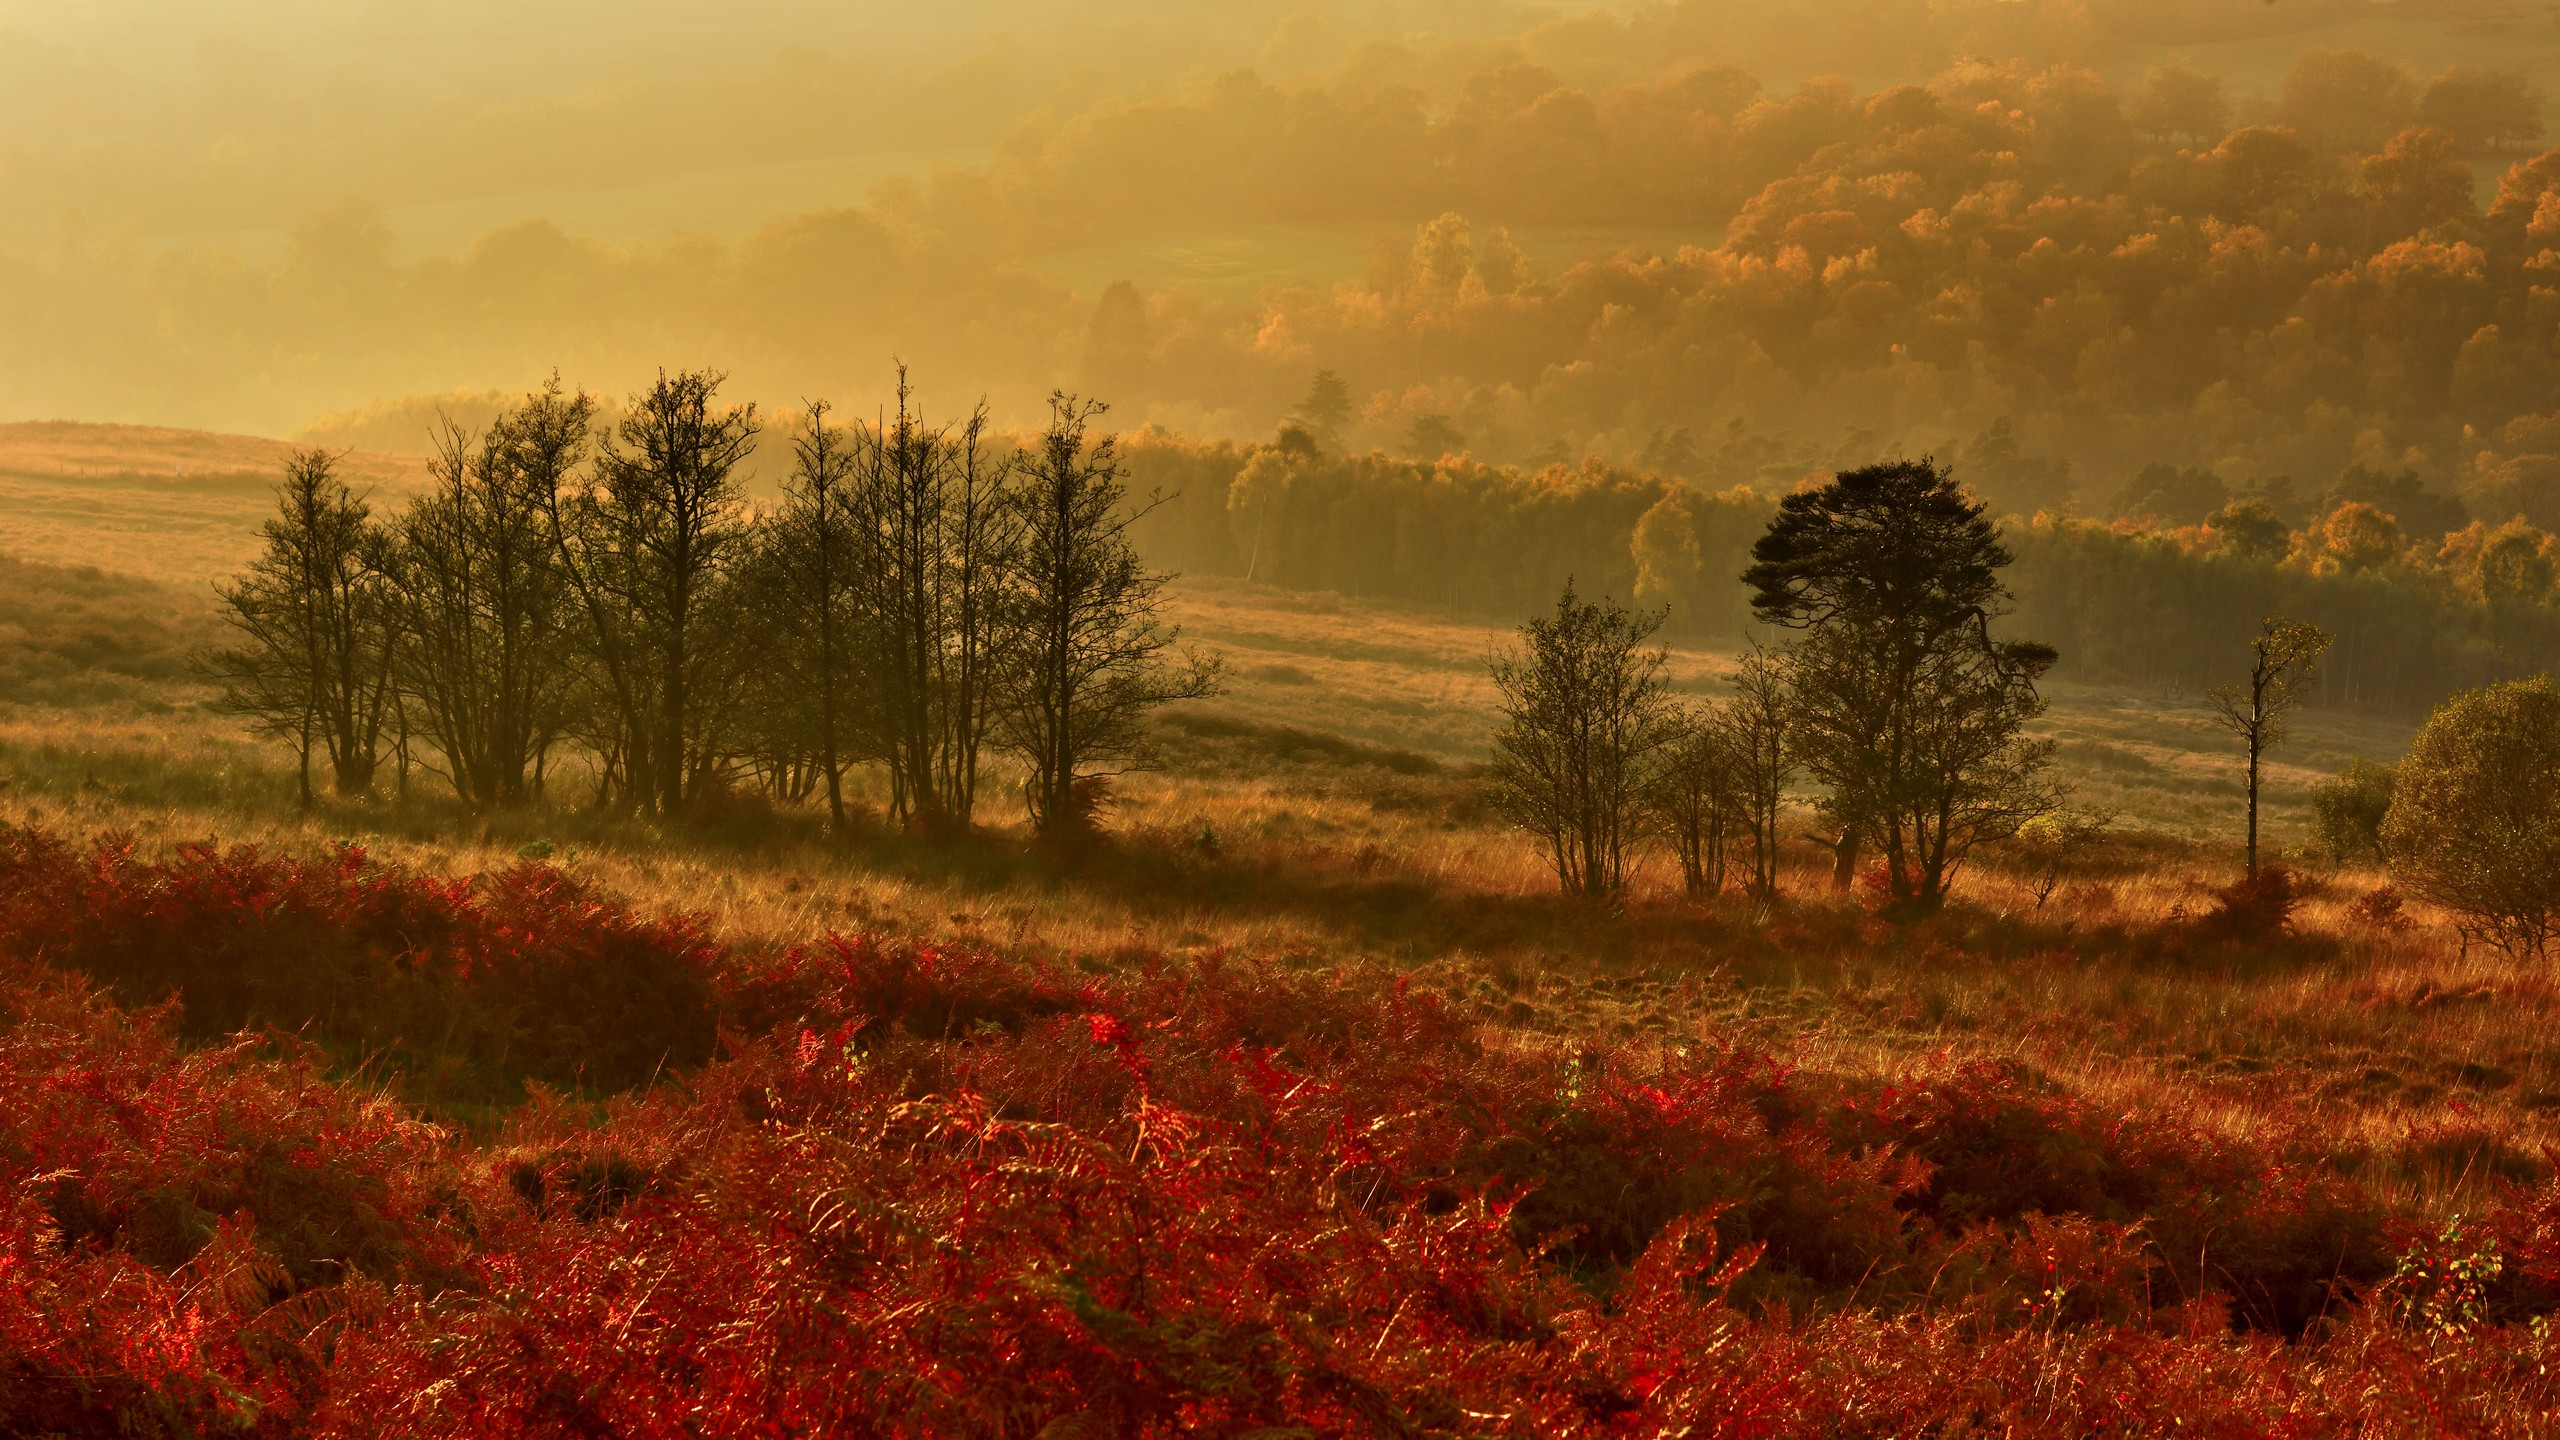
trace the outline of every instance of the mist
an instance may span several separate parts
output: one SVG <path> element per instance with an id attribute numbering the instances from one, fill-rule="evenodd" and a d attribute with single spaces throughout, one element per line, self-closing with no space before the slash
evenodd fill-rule
<path id="1" fill-rule="evenodd" d="M 1567 10 L 1511 4 L 1127 4 L 739 5 L 713 18 L 672 6 L 28 5 L 0 33 L 0 314 L 0 415 L 160 423 L 417 450 L 434 414 L 561 375 L 618 395 L 667 366 L 712 366 L 767 405 L 876 400 L 895 356 L 933 393 L 1024 422 L 1060 387 L 1110 399 L 1116 422 L 1204 439 L 1267 439 L 1322 368 L 1345 376 L 1357 404 L 1344 443 L 1397 451 L 1435 440 L 1496 464 L 1639 463 L 1716 484 L 1777 484 L 1842 447 L 1976 455 L 1976 482 L 2008 508 L 2107 511 L 2145 464 L 2205 467 L 2233 484 L 2367 466 L 2542 518 L 2553 319 L 2545 312 L 2543 108 L 2560 32 L 2505 5 L 1912 3 L 1679 4 Z"/>

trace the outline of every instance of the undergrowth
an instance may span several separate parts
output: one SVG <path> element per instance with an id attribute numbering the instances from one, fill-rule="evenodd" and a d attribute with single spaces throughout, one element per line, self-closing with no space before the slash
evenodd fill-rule
<path id="1" fill-rule="evenodd" d="M 157 861 L 19 830 L 0 850 L 0 1429 L 56 1435 L 1241 1435 L 2534 1434 L 2559 1400 L 2546 1319 L 2560 1303 L 2560 1189 L 2535 1166 L 2475 1181 L 2476 1208 L 2449 1221 L 2372 1182 L 2314 1125 L 2231 1136 L 2173 1114 L 2095 1104 L 2022 1065 L 1925 1058 L 1884 1079 L 1811 1066 L 1748 1032 L 1560 1036 L 1505 1029 L 1447 987 L 1359 965 L 1289 969 L 1211 954 L 1099 970 L 968 946 L 843 934 L 805 947 L 710 942 L 693 922 L 646 919 L 538 863 L 463 882 L 420 876 L 349 850 L 318 860 L 196 848 Z M 464 1095 L 530 1082 L 530 1100 L 467 1132 L 394 1091 L 439 1063 Z M 2199 917 L 2176 944 L 2211 951 L 2225 922 Z"/>

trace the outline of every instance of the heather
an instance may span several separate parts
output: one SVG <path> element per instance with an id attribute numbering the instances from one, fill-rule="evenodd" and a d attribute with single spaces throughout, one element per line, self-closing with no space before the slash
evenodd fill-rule
<path id="1" fill-rule="evenodd" d="M 9 1371 L 0 1398 L 17 1430 L 69 1434 L 1892 1434 L 1929 1424 L 1967 1433 L 2534 1433 L 2550 1396 L 2543 1317 L 2560 1304 L 2560 1191 L 2541 1160 L 2441 1126 L 2358 1140 L 2302 1117 L 2239 1132 L 2154 1097 L 2102 1100 L 2021 1062 L 1918 1052 L 1881 1071 L 1838 1063 L 1780 1029 L 1718 1017 L 1710 978 L 1652 967 L 1588 985 L 1676 1020 L 1620 1034 L 1519 972 L 1296 965 L 1224 955 L 1039 958 L 988 945 L 845 933 L 802 944 L 710 941 L 683 919 L 649 919 L 542 864 L 447 881 L 345 850 L 320 862 L 203 846 L 152 859 L 21 830 L 10 835 L 5 1041 Z M 2169 964 L 2299 963 L 2315 938 L 2232 940 L 2197 918 L 2137 927 Z M 519 1105 L 459 1111 L 400 1087 L 433 1061 L 533 1081 Z M 1882 943 L 1862 906 L 1806 901 L 1761 937 L 1780 950 Z M 718 1014 L 717 1055 L 639 1030 L 677 974 Z M 536 976 L 580 970 L 585 992 L 556 997 L 540 1066 L 485 1039 L 523 1032 Z M 239 990 L 189 988 L 254 950 L 272 969 L 225 1032 L 198 1012 Z M 369 1033 L 331 1019 L 359 991 L 384 998 Z M 634 1070 L 635 1046 L 660 1043 L 664 1069 Z M 385 1032 L 434 1013 L 443 1031 Z"/>

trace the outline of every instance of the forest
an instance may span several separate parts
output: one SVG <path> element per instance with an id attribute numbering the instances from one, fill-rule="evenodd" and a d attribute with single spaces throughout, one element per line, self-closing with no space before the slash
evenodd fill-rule
<path id="1" fill-rule="evenodd" d="M 1432 415 L 1481 460 L 1538 467 L 1552 459 L 1669 467 L 1715 490 L 1862 452 L 2006 452 L 1975 479 L 2006 508 L 2105 511 L 2141 469 L 2158 462 L 2315 495 L 2357 465 L 2550 525 L 2542 302 L 2543 123 L 2526 64 L 2544 37 L 2461 7 L 2348 34 L 2336 6 L 2286 5 L 2244 24 L 2214 6 L 1880 5 L 1855 31 L 1894 65 L 1815 61 L 1703 2 L 1433 43 L 1338 34 L 1297 61 L 1280 39 L 1212 79 L 1061 99 L 1010 125 L 991 158 L 897 174 L 833 209 L 799 204 L 734 234 L 616 242 L 536 217 L 420 251 L 391 212 L 338 202 L 280 215 L 272 247 L 150 246 L 82 232 L 11 250 L 0 284 L 32 362 L 12 375 L 18 410 L 174 421 L 420 449 L 436 411 L 531 386 L 556 365 L 619 395 L 669 359 L 729 368 L 741 395 L 781 408 L 809 393 L 854 394 L 886 352 L 988 394 L 999 425 L 1035 425 L 1051 388 L 1111 396 L 1122 422 L 1239 441 L 1268 438 L 1321 368 L 1345 377 L 1353 448 L 1401 449 Z M 770 79 L 760 106 L 696 79 L 687 104 L 791 107 L 824 92 L 825 70 Z M 1241 272 L 1165 270 L 1150 255 L 1232 255 Z M 66 159 L 46 183 L 96 208 Z M 530 126 L 540 154 L 563 139 L 508 111 L 488 123 Z M 2218 72 L 2203 57 L 2246 43 L 2249 65 Z M 1842 27 L 1798 21 L 1793 32 L 1848 46 Z M 230 120 L 253 149 L 278 118 Z M 2390 43 L 2463 59 L 2403 60 Z"/>

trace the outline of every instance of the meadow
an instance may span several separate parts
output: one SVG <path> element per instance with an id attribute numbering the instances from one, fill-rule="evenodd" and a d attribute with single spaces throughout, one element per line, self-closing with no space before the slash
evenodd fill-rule
<path id="1" fill-rule="evenodd" d="M 1162 768 L 1116 785 L 1106 848 L 1069 860 L 1027 846 L 1006 806 L 970 837 L 828 836 L 818 816 L 746 797 L 681 829 L 592 813 L 570 768 L 542 807 L 473 817 L 421 771 L 372 800 L 298 809 L 282 753 L 216 712 L 184 661 L 212 627 L 202 579 L 263 501 L 243 480 L 167 476 L 150 453 L 83 477 L 0 466 L 1 501 L 84 485 L 103 513 L 151 495 L 204 519 L 131 575 L 17 559 L 0 574 L 0 959 L 0 1189 L 14 1210 L 0 1253 L 0 1411 L 20 1433 L 597 1435 L 2547 1434 L 2549 1316 L 2560 1304 L 2560 1061 L 2547 1048 L 2560 994 L 2543 969 L 2471 948 L 2373 872 L 2307 854 L 2302 794 L 2348 758 L 2393 758 L 2408 721 L 2314 711 L 2273 771 L 2274 832 L 2299 880 L 2238 887 L 2239 764 L 2192 697 L 2059 681 L 2048 720 L 2081 805 L 2116 815 L 2102 840 L 2059 857 L 2015 846 L 1982 856 L 1938 915 L 1895 920 L 1872 884 L 1835 895 L 1810 816 L 1794 820 L 1780 903 L 1686 899 L 1660 859 L 1612 906 L 1570 903 L 1486 804 L 1488 621 L 1216 579 L 1178 584 L 1173 617 L 1229 660 L 1228 691 L 1160 717 Z M 56 557 L 97 566 L 131 553 L 63 508 Z M 1677 685 L 1714 694 L 1733 657 L 1679 649 Z"/>

